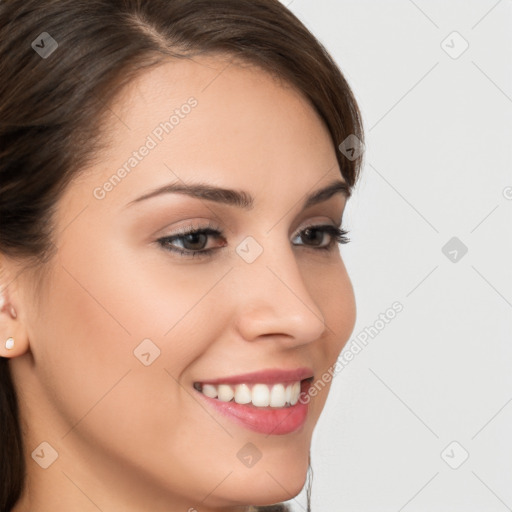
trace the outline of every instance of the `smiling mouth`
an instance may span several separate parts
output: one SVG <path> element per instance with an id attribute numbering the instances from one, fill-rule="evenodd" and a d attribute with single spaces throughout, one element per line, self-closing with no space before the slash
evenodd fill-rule
<path id="1" fill-rule="evenodd" d="M 278 382 L 273 384 L 267 383 L 253 383 L 225 384 L 221 383 L 215 384 L 208 384 L 198 382 L 194 383 L 194 388 L 209 398 L 215 399 L 221 402 L 234 402 L 241 405 L 253 406 L 259 408 L 285 408 L 293 406 L 298 402 L 301 392 L 305 386 L 312 382 L 313 377 L 305 379 L 288 382 Z"/>

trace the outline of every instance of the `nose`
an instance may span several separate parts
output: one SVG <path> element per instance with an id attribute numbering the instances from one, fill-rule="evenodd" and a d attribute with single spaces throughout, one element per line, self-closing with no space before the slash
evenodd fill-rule
<path id="1" fill-rule="evenodd" d="M 277 250 L 267 249 L 252 263 L 239 261 L 232 278 L 236 280 L 237 303 L 235 324 L 240 335 L 247 341 L 253 341 L 264 338 L 276 341 L 287 347 L 303 345 L 319 339 L 328 328 L 322 312 L 314 300 L 305 283 L 302 272 L 292 248 L 288 246 Z"/>

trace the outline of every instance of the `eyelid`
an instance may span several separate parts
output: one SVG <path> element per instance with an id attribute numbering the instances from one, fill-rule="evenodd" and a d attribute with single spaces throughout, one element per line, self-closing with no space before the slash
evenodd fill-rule
<path id="1" fill-rule="evenodd" d="M 191 232 L 208 230 L 209 229 L 217 231 L 224 235 L 225 230 L 209 219 L 203 224 L 197 224 L 193 222 L 191 224 L 180 227 L 168 234 L 163 234 L 160 238 L 170 238 L 176 236 L 189 234 Z M 326 220 L 313 220 L 308 221 L 305 225 L 302 225 L 295 230 L 292 235 L 293 238 L 303 231 L 308 228 L 312 228 L 326 225 Z M 339 224 L 332 220 L 330 217 L 328 221 L 332 222 L 333 227 L 342 228 L 342 219 L 341 217 Z"/>
<path id="2" fill-rule="evenodd" d="M 306 229 L 310 227 L 315 227 L 329 225 L 331 222 L 333 227 L 341 228 L 342 224 L 343 218 L 340 219 L 339 224 L 330 217 L 328 217 L 328 222 L 325 217 L 321 218 L 317 217 L 307 221 L 306 224 L 301 224 L 294 233 L 295 235 Z"/>
<path id="3" fill-rule="evenodd" d="M 194 221 L 190 224 L 183 226 L 181 226 L 170 233 L 163 234 L 162 237 L 167 238 L 180 235 L 185 235 L 191 232 L 211 229 L 217 231 L 222 232 L 224 231 L 221 227 L 210 220 L 208 220 L 203 223 L 197 223 Z"/>
<path id="4" fill-rule="evenodd" d="M 306 222 L 306 223 L 302 228 L 310 226 L 324 225 L 330 222 L 333 226 L 337 226 L 341 225 L 341 220 L 340 223 L 336 223 L 333 219 L 329 217 L 327 221 L 325 218 L 318 219 L 314 219 L 310 221 Z"/>

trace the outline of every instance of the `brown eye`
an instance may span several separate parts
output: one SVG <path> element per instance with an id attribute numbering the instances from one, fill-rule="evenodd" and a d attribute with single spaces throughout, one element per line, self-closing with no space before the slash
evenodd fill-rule
<path id="1" fill-rule="evenodd" d="M 222 232 L 216 229 L 206 227 L 204 228 L 189 228 L 177 234 L 158 239 L 157 242 L 166 250 L 177 253 L 183 256 L 189 256 L 193 257 L 200 256 L 211 256 L 216 249 L 225 245 L 225 243 L 212 248 L 205 248 L 208 244 L 208 240 L 212 239 L 223 240 Z"/>
<path id="2" fill-rule="evenodd" d="M 325 232 L 318 229 L 312 228 L 307 228 L 302 231 L 301 237 L 303 241 L 308 241 L 312 245 L 316 246 L 321 244 L 324 238 Z"/>
<path id="3" fill-rule="evenodd" d="M 307 247 L 315 248 L 321 250 L 328 250 L 334 247 L 336 243 L 343 244 L 350 242 L 347 237 L 348 231 L 331 225 L 321 225 L 319 226 L 309 226 L 307 227 L 297 234 L 296 238 L 300 238 L 303 243 L 298 245 L 303 245 Z M 323 243 L 326 234 L 329 236 L 329 241 L 327 244 Z"/>
<path id="4" fill-rule="evenodd" d="M 208 236 L 204 233 L 200 232 L 193 232 L 195 233 L 190 233 L 184 236 L 180 237 L 183 242 L 184 249 L 191 250 L 203 250 L 208 240 Z"/>

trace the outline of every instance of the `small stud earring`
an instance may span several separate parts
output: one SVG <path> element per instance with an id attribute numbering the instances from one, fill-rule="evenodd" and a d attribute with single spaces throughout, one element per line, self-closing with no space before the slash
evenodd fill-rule
<path id="1" fill-rule="evenodd" d="M 5 348 L 9 350 L 13 348 L 14 346 L 14 339 L 11 337 L 10 337 L 6 340 L 5 344 Z"/>

